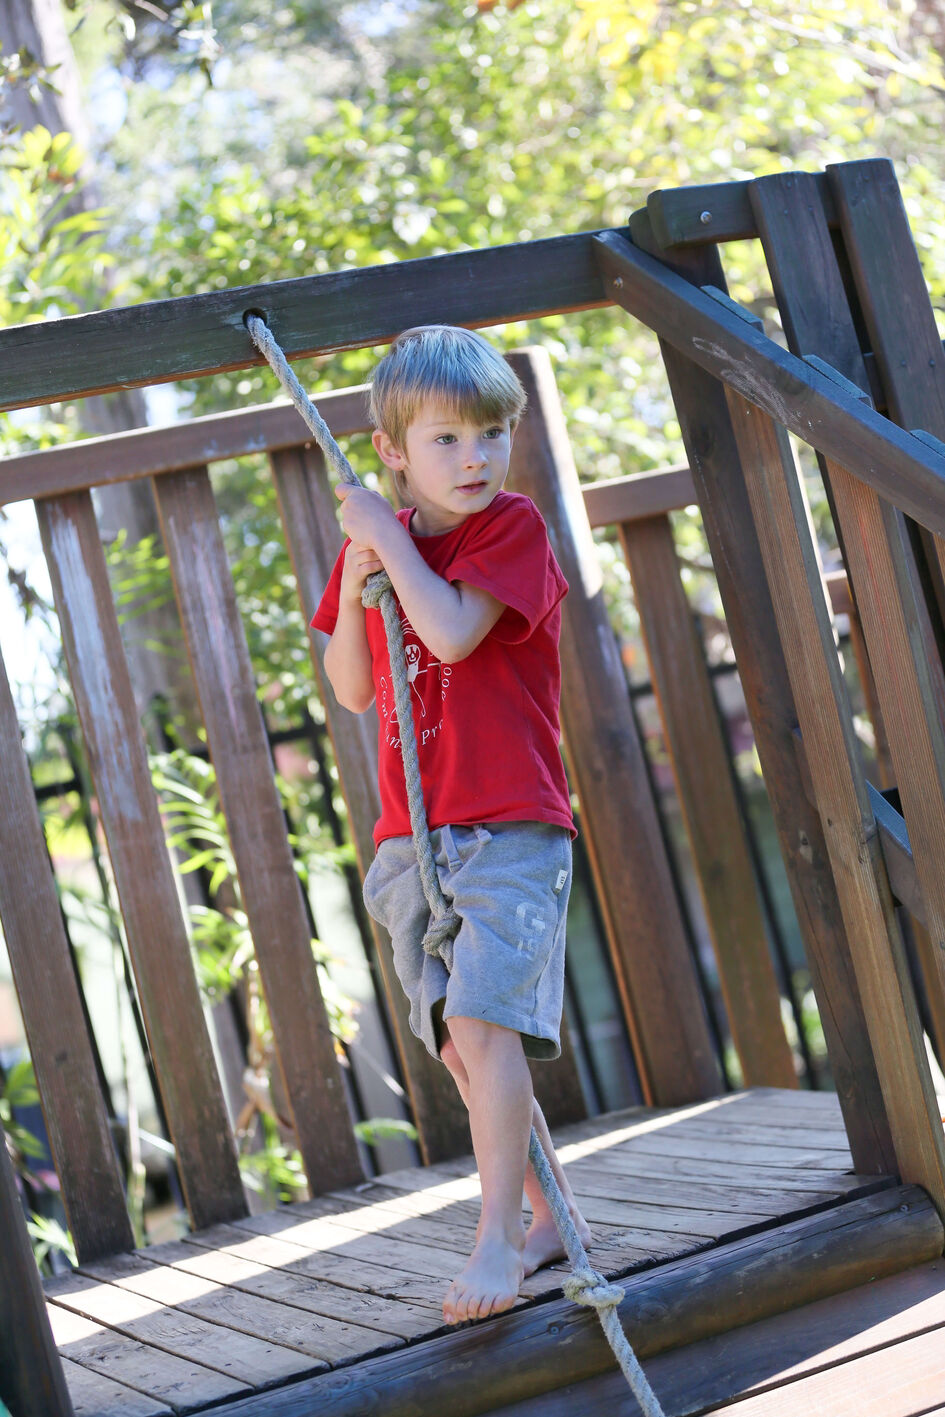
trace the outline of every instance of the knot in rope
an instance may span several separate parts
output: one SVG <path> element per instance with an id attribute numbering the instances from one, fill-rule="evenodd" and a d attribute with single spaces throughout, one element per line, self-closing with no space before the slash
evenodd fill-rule
<path id="1" fill-rule="evenodd" d="M 362 590 L 361 603 L 364 608 L 379 608 L 385 594 L 392 589 L 392 584 L 386 571 L 380 571 L 371 575 L 366 582 Z"/>
<path id="2" fill-rule="evenodd" d="M 625 1297 L 625 1290 L 618 1285 L 608 1283 L 602 1275 L 590 1268 L 579 1268 L 565 1278 L 562 1286 L 566 1297 L 580 1305 L 602 1311 L 606 1309 L 615 1309 Z"/>
<path id="3" fill-rule="evenodd" d="M 448 970 L 452 967 L 452 944 L 461 923 L 460 918 L 452 906 L 447 903 L 445 911 L 431 916 L 430 924 L 423 938 L 422 946 L 425 953 L 431 955 L 439 955 Z"/>

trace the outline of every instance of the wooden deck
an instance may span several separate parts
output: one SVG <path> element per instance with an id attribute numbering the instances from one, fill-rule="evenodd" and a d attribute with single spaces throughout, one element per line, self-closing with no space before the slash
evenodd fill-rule
<path id="1" fill-rule="evenodd" d="M 385 1175 L 365 1185 L 120 1257 L 48 1283 L 49 1312 L 78 1417 L 145 1417 L 192 1412 L 423 1343 L 443 1333 L 441 1294 L 471 1247 L 478 1213 L 478 1182 L 469 1159 Z M 592 1260 L 610 1276 L 645 1269 L 886 1188 L 890 1179 L 854 1176 L 835 1098 L 829 1095 L 761 1090 L 679 1109 L 634 1109 L 565 1128 L 555 1140 L 595 1237 Z M 520 1309 L 560 1296 L 563 1270 L 554 1266 L 524 1282 Z"/>

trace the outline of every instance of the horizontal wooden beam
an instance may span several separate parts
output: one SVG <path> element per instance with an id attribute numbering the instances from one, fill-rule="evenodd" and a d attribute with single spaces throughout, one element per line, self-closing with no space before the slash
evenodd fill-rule
<path id="1" fill-rule="evenodd" d="M 676 349 L 816 449 L 829 456 L 932 531 L 945 536 L 945 447 L 906 432 L 860 401 L 822 371 L 784 350 L 728 304 L 696 287 L 613 231 L 593 238 L 610 297 Z"/>
<path id="2" fill-rule="evenodd" d="M 648 195 L 645 212 L 659 245 L 664 248 L 685 245 L 702 245 L 756 237 L 759 233 L 749 197 L 752 180 L 688 186 L 657 191 Z M 814 179 L 820 191 L 830 225 L 840 226 L 825 174 L 815 174 Z M 635 222 L 631 216 L 631 234 Z"/>
<path id="3" fill-rule="evenodd" d="M 233 458 L 311 444 L 312 436 L 293 404 L 281 402 L 211 415 L 159 427 L 149 427 L 82 440 L 0 461 L 0 505 L 172 472 Z M 367 385 L 316 393 L 319 410 L 336 439 L 365 431 L 371 427 L 367 404 Z"/>
<path id="4" fill-rule="evenodd" d="M 436 322 L 475 327 L 534 318 L 608 303 L 593 253 L 593 232 L 347 270 L 124 307 L 0 330 L 0 410 L 50 403 L 137 386 L 191 378 L 263 364 L 243 322 L 247 311 L 262 313 L 283 349 L 293 359 L 385 343 L 408 326 Z"/>
<path id="5" fill-rule="evenodd" d="M 697 503 L 698 499 L 688 465 L 682 464 L 585 485 L 581 488 L 588 519 L 592 528 L 616 525 L 662 515 Z"/>

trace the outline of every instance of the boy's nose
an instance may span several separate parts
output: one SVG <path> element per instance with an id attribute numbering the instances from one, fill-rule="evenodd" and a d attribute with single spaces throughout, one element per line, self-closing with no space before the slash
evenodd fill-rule
<path id="1" fill-rule="evenodd" d="M 469 447 L 466 451 L 464 462 L 465 466 L 471 468 L 480 468 L 486 465 L 488 461 L 488 457 L 484 449 L 477 444 Z"/>

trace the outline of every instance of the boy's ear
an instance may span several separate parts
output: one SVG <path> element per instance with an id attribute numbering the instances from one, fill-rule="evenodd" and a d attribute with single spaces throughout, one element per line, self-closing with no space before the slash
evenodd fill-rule
<path id="1" fill-rule="evenodd" d="M 376 429 L 372 435 L 372 442 L 376 452 L 386 466 L 395 471 L 402 470 L 405 465 L 405 456 L 384 429 Z"/>

